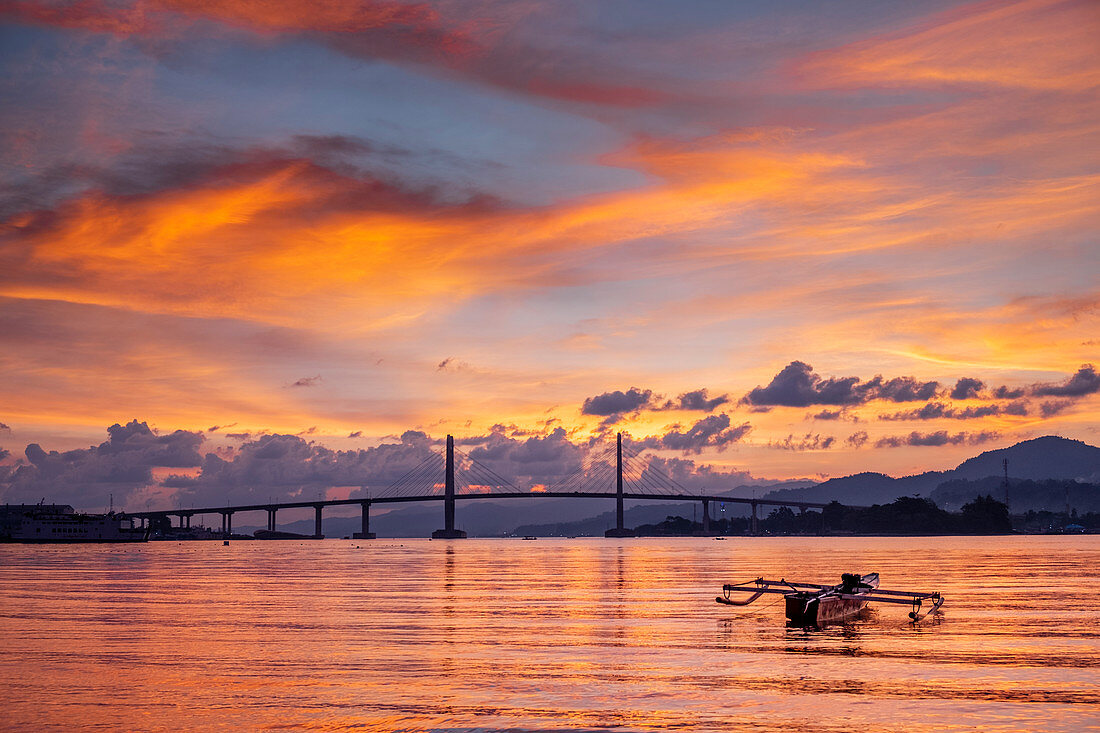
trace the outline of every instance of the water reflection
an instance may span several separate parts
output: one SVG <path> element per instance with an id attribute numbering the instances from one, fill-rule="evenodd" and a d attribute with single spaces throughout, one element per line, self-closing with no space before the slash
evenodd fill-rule
<path id="1" fill-rule="evenodd" d="M 597 728 L 723 730 L 733 728 L 820 730 L 943 728 L 1006 730 L 1081 730 L 1092 724 L 1100 695 L 1096 672 L 1100 659 L 1094 603 L 1100 551 L 1092 537 L 951 539 L 933 559 L 921 550 L 926 540 L 893 538 L 704 540 L 374 541 L 361 550 L 346 542 L 149 545 L 120 552 L 106 547 L 0 547 L 0 676 L 21 683 L 0 685 L 3 727 L 30 730 L 65 729 L 72 720 L 103 729 L 570 730 Z M 786 629 L 781 601 L 733 610 L 713 603 L 721 584 L 760 574 L 833 578 L 840 570 L 878 570 L 885 586 L 941 590 L 951 622 L 931 618 L 910 625 L 903 608 L 883 608 L 846 625 L 816 630 Z"/>

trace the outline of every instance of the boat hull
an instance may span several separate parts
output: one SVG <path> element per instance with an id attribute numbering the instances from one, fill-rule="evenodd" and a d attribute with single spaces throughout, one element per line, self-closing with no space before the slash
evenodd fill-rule
<path id="1" fill-rule="evenodd" d="M 128 516 L 111 512 L 104 514 L 76 513 L 70 505 L 6 505 L 0 506 L 0 542 L 35 544 L 95 544 L 129 542 L 145 542 L 148 538 L 149 531 L 132 527 L 133 522 Z"/>
<path id="2" fill-rule="evenodd" d="M 148 538 L 144 534 L 133 536 L 121 536 L 109 538 L 69 539 L 45 539 L 25 537 L 0 537 L 0 543 L 13 544 L 97 544 L 120 543 L 136 543 L 147 542 Z"/>
<path id="3" fill-rule="evenodd" d="M 845 622 L 858 616 L 867 607 L 867 602 L 831 596 L 817 597 L 792 594 L 786 597 L 786 615 L 789 625 L 803 627 L 817 627 Z"/>

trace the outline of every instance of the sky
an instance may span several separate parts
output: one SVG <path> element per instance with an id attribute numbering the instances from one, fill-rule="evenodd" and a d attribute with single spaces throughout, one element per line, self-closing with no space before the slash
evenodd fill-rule
<path id="1" fill-rule="evenodd" d="M 973 454 L 1046 434 L 1100 443 L 1100 5 L 1092 1 L 771 3 L 711 1 L 92 0 L 0 2 L 0 500 L 101 505 L 106 492 L 145 509 L 252 496 L 347 495 L 391 482 L 449 434 L 516 485 L 546 486 L 618 433 L 686 484 L 718 489 L 756 482 L 876 471 L 896 475 L 951 468 Z"/>

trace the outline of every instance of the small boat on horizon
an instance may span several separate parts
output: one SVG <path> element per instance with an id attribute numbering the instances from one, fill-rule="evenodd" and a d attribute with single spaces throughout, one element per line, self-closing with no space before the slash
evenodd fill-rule
<path id="1" fill-rule="evenodd" d="M 309 535 L 277 530 L 266 530 L 263 529 L 254 531 L 253 537 L 259 540 L 294 540 L 317 539 L 324 539 L 324 535 Z"/>
<path id="2" fill-rule="evenodd" d="M 800 627 L 819 627 L 851 620 L 860 614 L 870 601 L 911 605 L 910 620 L 918 621 L 931 613 L 938 613 L 945 599 L 937 592 L 923 592 L 879 590 L 879 573 L 860 574 L 844 573 L 840 584 L 830 585 L 758 578 L 747 583 L 723 585 L 723 595 L 714 599 L 721 604 L 735 606 L 749 605 L 764 594 L 783 594 L 785 601 L 785 612 L 788 625 Z M 743 592 L 751 594 L 744 600 L 734 599 L 730 594 Z M 924 614 L 919 613 L 925 601 L 931 601 L 932 605 Z"/>

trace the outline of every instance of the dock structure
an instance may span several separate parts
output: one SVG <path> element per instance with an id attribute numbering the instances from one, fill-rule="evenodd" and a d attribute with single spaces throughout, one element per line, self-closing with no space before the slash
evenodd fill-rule
<path id="1" fill-rule="evenodd" d="M 467 533 L 456 526 L 456 505 L 458 501 L 486 499 L 537 499 L 560 498 L 613 499 L 615 503 L 615 526 L 605 531 L 607 538 L 634 537 L 634 531 L 624 526 L 624 502 L 628 500 L 698 502 L 702 505 L 702 534 L 711 534 L 711 502 L 746 505 L 751 508 L 750 534 L 758 534 L 758 507 L 794 507 L 801 511 L 824 508 L 828 504 L 817 502 L 732 497 L 706 493 L 694 493 L 672 482 L 662 487 L 651 480 L 636 481 L 646 473 L 633 458 L 624 457 L 622 435 L 618 434 L 614 450 L 614 490 L 583 490 L 574 482 L 538 491 L 521 490 L 500 479 L 500 486 L 491 490 L 462 493 L 457 490 L 454 436 L 447 435 L 443 458 L 442 494 L 438 492 L 438 479 L 433 479 L 418 491 L 347 499 L 277 502 L 228 506 L 129 512 L 144 527 L 177 518 L 180 528 L 190 527 L 192 515 L 222 515 L 222 535 L 227 538 L 232 536 L 233 515 L 242 512 L 267 512 L 267 530 L 276 531 L 276 513 L 282 509 L 314 508 L 314 538 L 323 539 L 323 510 L 329 507 L 359 506 L 361 511 L 361 531 L 352 534 L 353 539 L 372 539 L 376 536 L 370 529 L 371 505 L 439 501 L 443 503 L 444 526 L 432 532 L 432 539 L 463 539 Z M 625 478 L 629 462 L 633 481 L 639 490 L 627 490 Z M 610 478 L 610 454 L 602 476 Z M 467 464 L 473 460 L 466 456 Z"/>

